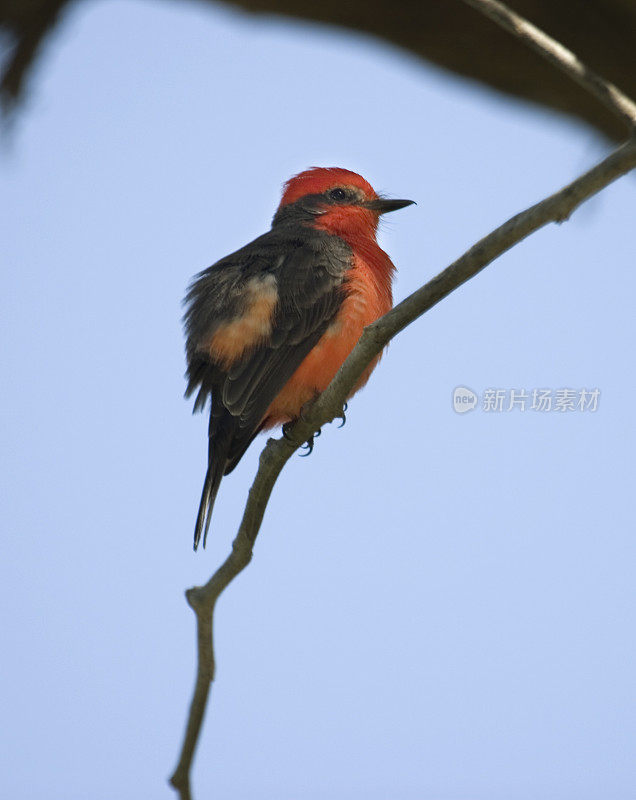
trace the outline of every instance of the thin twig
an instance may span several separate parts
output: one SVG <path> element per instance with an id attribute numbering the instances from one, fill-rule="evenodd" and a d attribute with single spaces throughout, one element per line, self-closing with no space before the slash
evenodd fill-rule
<path id="1" fill-rule="evenodd" d="M 403 329 L 509 249 L 535 231 L 551 222 L 564 222 L 581 203 L 636 166 L 636 137 L 632 138 L 586 173 L 558 192 L 513 217 L 477 243 L 441 273 L 400 303 L 387 314 L 365 329 L 358 343 L 329 386 L 317 399 L 303 419 L 296 422 L 290 432 L 293 442 L 285 438 L 269 440 L 261 454 L 257 473 L 249 494 L 241 523 L 229 556 L 205 585 L 188 590 L 185 596 L 196 614 L 198 652 L 197 677 L 179 762 L 170 780 L 182 800 L 191 800 L 190 771 L 202 724 L 215 671 L 213 643 L 213 615 L 217 599 L 230 582 L 248 565 L 270 495 L 278 476 L 291 455 L 323 425 L 339 416 L 347 396 L 373 358 Z M 589 70 L 568 50 L 495 0 L 464 0 L 483 11 L 524 40 L 599 98 L 629 123 L 632 129 L 636 123 L 636 105 L 617 89 Z"/>
<path id="2" fill-rule="evenodd" d="M 197 676 L 179 761 L 169 781 L 177 791 L 181 800 L 191 800 L 190 779 L 190 770 L 206 709 L 210 687 L 215 675 L 215 661 L 213 645 L 213 618 L 216 602 L 221 593 L 227 586 L 251 561 L 253 547 L 273 486 L 285 463 L 302 443 L 295 445 L 286 439 L 276 440 L 270 439 L 260 456 L 258 473 L 250 490 L 240 527 L 228 557 L 204 586 L 189 589 L 186 593 L 186 599 L 195 612 L 197 627 Z"/>
<path id="3" fill-rule="evenodd" d="M 481 12 L 523 41 L 542 56 L 599 99 L 607 108 L 620 117 L 632 128 L 636 125 L 636 104 L 617 87 L 594 72 L 579 60 L 577 56 L 564 46 L 527 20 L 497 0 L 463 0 L 468 4 Z"/>

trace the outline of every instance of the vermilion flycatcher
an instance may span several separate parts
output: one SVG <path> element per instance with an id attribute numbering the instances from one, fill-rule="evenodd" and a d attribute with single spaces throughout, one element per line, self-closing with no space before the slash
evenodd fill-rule
<path id="1" fill-rule="evenodd" d="M 288 180 L 270 231 L 198 274 L 187 292 L 185 320 L 188 387 L 186 397 L 197 391 L 194 411 L 201 410 L 211 396 L 208 465 L 194 536 L 195 551 L 203 534 L 204 547 L 213 506 L 222 477 L 233 470 L 258 432 L 299 418 L 302 407 L 326 388 L 358 340 L 364 328 L 387 312 L 392 306 L 392 279 L 395 268 L 387 254 L 377 245 L 376 236 L 379 215 L 405 207 L 414 201 L 380 198 L 367 181 L 358 174 L 341 168 L 312 168 Z M 350 395 L 365 385 L 380 356 L 369 366 Z"/>

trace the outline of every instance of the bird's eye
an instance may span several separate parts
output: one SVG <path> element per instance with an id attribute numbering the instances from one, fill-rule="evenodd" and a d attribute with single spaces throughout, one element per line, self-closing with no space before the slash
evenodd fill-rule
<path id="1" fill-rule="evenodd" d="M 330 198 L 337 201 L 343 201 L 346 197 L 346 192 L 341 188 L 333 188 L 329 193 Z"/>

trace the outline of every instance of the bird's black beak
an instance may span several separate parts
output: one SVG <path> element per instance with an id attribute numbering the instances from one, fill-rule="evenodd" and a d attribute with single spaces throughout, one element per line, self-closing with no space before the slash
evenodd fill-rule
<path id="1" fill-rule="evenodd" d="M 415 203 L 415 201 L 404 199 L 389 199 L 379 198 L 374 200 L 368 201 L 363 204 L 365 208 L 377 212 L 378 214 L 382 214 L 398 210 Z"/>

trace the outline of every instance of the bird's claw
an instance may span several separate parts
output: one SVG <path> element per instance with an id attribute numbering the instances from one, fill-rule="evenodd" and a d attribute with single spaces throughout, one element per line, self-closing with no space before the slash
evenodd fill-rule
<path id="1" fill-rule="evenodd" d="M 341 415 L 337 415 L 334 419 L 340 419 L 341 421 L 337 428 L 341 428 L 345 425 L 346 421 L 346 412 L 348 408 L 348 404 L 345 402 L 343 406 L 342 413 Z"/>
<path id="2" fill-rule="evenodd" d="M 309 456 L 312 452 L 314 447 L 314 439 L 317 434 L 313 434 L 302 446 L 302 448 L 308 451 L 300 454 L 301 457 L 305 457 Z"/>

